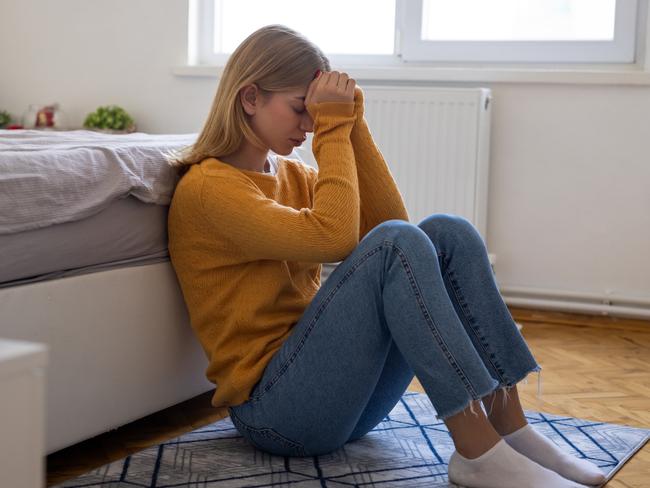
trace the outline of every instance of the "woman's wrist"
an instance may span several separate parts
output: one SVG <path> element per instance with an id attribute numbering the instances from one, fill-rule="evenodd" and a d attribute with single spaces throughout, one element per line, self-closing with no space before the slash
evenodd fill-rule
<path id="1" fill-rule="evenodd" d="M 358 85 L 355 87 L 354 104 L 354 109 L 357 119 L 362 119 L 364 115 L 364 98 L 363 91 Z"/>

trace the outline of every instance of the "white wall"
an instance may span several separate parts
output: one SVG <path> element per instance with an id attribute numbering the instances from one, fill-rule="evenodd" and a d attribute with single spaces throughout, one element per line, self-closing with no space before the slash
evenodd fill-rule
<path id="1" fill-rule="evenodd" d="M 650 298 L 650 86 L 578 85 L 494 83 L 472 83 L 493 89 L 493 120 L 491 150 L 490 194 L 487 237 L 489 252 L 497 254 L 497 276 L 500 286 L 522 286 L 623 295 Z M 125 107 L 136 119 L 139 130 L 155 133 L 197 132 L 201 128 L 219 80 L 173 76 L 171 68 L 185 63 L 187 13 L 186 0 L 116 0 L 109 2 L 86 0 L 0 0 L 0 107 L 20 116 L 30 103 L 59 102 L 77 128 L 86 114 L 100 105 L 114 103 Z"/>
<path id="2" fill-rule="evenodd" d="M 96 0 L 0 0 L 0 106 L 15 116 L 22 116 L 30 103 L 58 102 L 76 127 L 80 127 L 86 114 L 95 110 L 99 105 L 118 104 L 125 108 L 136 120 L 139 130 L 156 133 L 197 132 L 208 112 L 217 83 L 216 79 L 186 79 L 173 76 L 170 68 L 186 62 L 187 1 L 183 0 L 119 0 L 107 2 Z"/>

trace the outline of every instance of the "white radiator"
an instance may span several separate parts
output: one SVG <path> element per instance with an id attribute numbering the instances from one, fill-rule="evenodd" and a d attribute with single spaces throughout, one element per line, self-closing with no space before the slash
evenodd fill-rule
<path id="1" fill-rule="evenodd" d="M 365 114 L 373 137 L 388 164 L 402 194 L 412 223 L 417 223 L 432 213 L 449 213 L 463 216 L 472 222 L 486 241 L 489 161 L 489 147 L 491 100 L 490 90 L 485 88 L 465 88 L 370 86 L 362 85 L 365 96 Z M 307 163 L 317 167 L 311 148 L 312 133 L 297 154 Z"/>

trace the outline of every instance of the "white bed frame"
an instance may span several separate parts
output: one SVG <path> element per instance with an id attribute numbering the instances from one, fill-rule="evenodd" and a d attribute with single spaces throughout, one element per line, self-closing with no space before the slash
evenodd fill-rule
<path id="1" fill-rule="evenodd" d="M 208 361 L 190 326 L 188 313 L 171 262 L 166 262 L 119 268 L 0 289 L 0 337 L 46 343 L 49 347 L 49 359 L 46 371 L 46 422 L 45 455 L 77 443 L 193 397 L 215 388 L 205 377 Z"/>

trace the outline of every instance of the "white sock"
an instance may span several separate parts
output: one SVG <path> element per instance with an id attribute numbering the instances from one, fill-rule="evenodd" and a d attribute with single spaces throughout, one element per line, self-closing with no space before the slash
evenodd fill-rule
<path id="1" fill-rule="evenodd" d="M 559 474 L 565 478 L 588 485 L 601 485 L 607 478 L 598 467 L 585 459 L 581 459 L 564 452 L 546 436 L 538 431 L 530 424 L 526 424 L 525 426 L 510 434 L 503 436 L 504 440 L 517 451 L 539 464 Z"/>
<path id="2" fill-rule="evenodd" d="M 450 482 L 469 488 L 586 488 L 585 486 L 566 479 L 555 472 L 541 466 L 515 450 L 507 444 L 503 438 L 491 448 L 477 458 L 469 459 L 464 457 L 455 450 L 451 455 L 448 466 L 448 474 Z"/>

